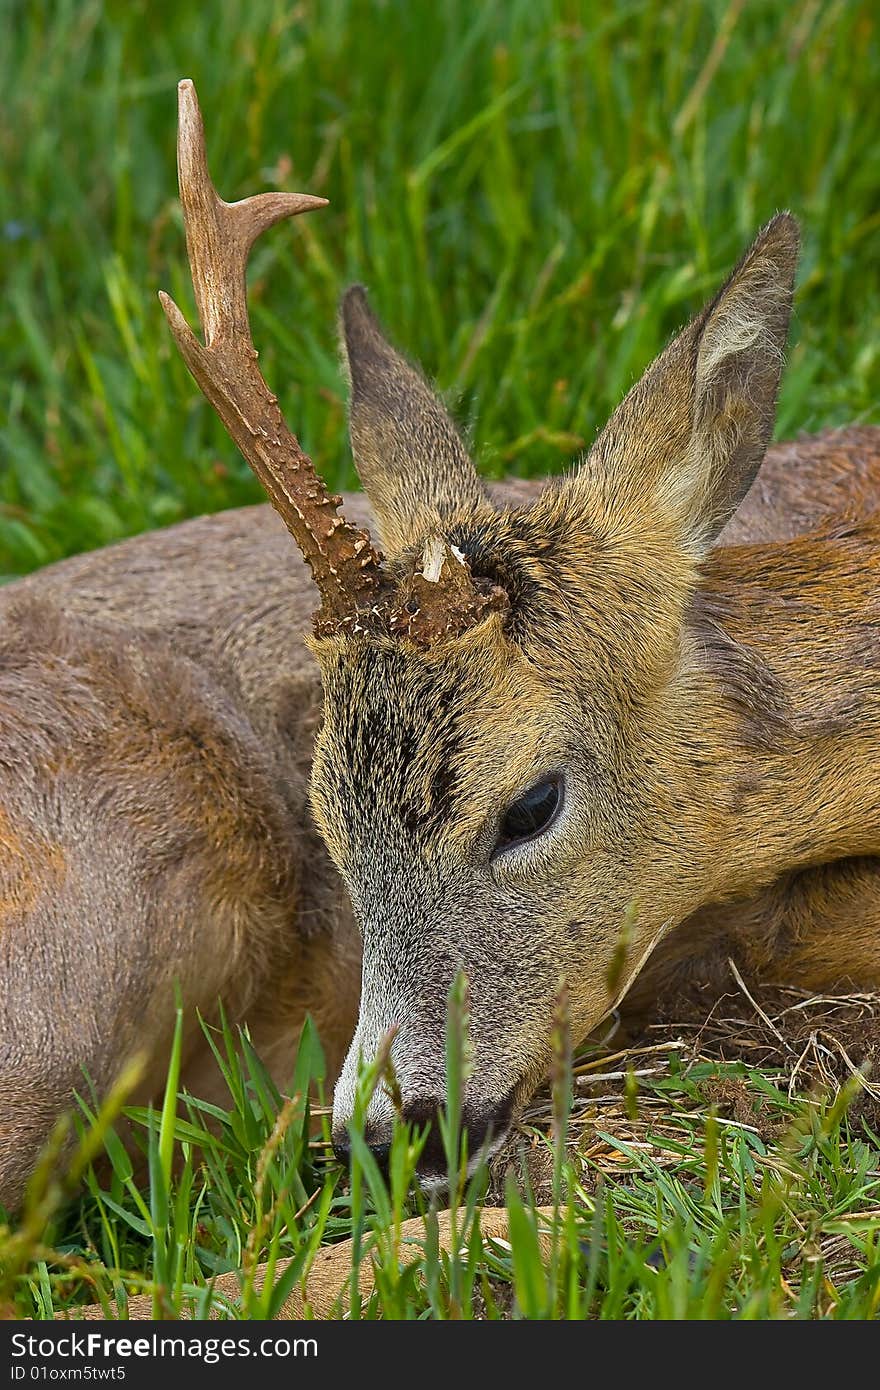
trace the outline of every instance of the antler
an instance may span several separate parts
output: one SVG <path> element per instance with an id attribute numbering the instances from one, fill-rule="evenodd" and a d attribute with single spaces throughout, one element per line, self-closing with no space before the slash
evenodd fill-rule
<path id="1" fill-rule="evenodd" d="M 179 349 L 191 373 L 261 483 L 307 560 L 323 603 L 314 621 L 317 632 L 326 633 L 353 622 L 359 610 L 372 608 L 386 582 L 380 556 L 367 531 L 354 526 L 338 513 L 341 497 L 330 494 L 289 428 L 259 369 L 250 331 L 246 294 L 246 266 L 251 247 L 259 235 L 281 219 L 327 205 L 325 199 L 302 194 L 271 192 L 230 204 L 219 199 L 208 172 L 203 123 L 193 82 L 185 79 L 178 84 L 178 176 L 193 284 L 205 345 L 197 340 L 174 301 L 162 291 L 159 297 Z"/>

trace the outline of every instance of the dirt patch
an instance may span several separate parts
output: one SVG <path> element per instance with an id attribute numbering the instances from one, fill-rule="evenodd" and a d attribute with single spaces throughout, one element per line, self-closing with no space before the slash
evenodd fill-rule
<path id="1" fill-rule="evenodd" d="M 747 1083 L 742 1079 L 733 1077 L 714 1077 L 700 1083 L 699 1090 L 702 1097 L 715 1113 L 733 1120 L 741 1126 L 754 1128 L 763 1140 L 768 1141 L 776 1138 L 784 1128 L 773 1121 L 771 1108 L 765 1100 L 756 1098 Z"/>
<path id="2" fill-rule="evenodd" d="M 834 1094 L 847 1082 L 856 1081 L 860 1087 L 850 1106 L 850 1116 L 864 1119 L 875 1131 L 880 1120 L 880 993 L 835 991 L 818 995 L 787 987 L 758 987 L 740 978 L 732 980 L 733 988 L 709 1003 L 698 995 L 661 1002 L 657 1022 L 646 1031 L 652 1038 L 675 1032 L 695 1055 L 725 1063 L 739 1062 L 774 1074 L 776 1083 L 793 1098 L 798 1095 Z"/>
<path id="3" fill-rule="evenodd" d="M 791 988 L 758 986 L 744 979 L 734 963 L 729 988 L 718 994 L 699 990 L 660 1001 L 652 1023 L 631 1038 L 612 1028 L 601 1043 L 585 1049 L 574 1064 L 574 1102 L 570 1131 L 571 1147 L 586 1160 L 587 1175 L 624 1173 L 641 1154 L 666 1167 L 681 1161 L 681 1114 L 707 1114 L 711 1107 L 724 1121 L 748 1129 L 770 1144 L 784 1129 L 777 1109 L 742 1074 L 701 1075 L 709 1067 L 741 1066 L 762 1072 L 792 1102 L 820 1097 L 834 1099 L 847 1083 L 854 1089 L 848 1112 L 850 1123 L 862 1122 L 875 1133 L 880 1132 L 880 993 L 846 992 L 817 995 Z M 527 1174 L 544 1146 L 536 1131 L 550 1132 L 553 1106 L 547 1089 L 531 1101 L 514 1144 Z M 681 1087 L 669 1082 L 676 1074 L 682 1078 Z"/>

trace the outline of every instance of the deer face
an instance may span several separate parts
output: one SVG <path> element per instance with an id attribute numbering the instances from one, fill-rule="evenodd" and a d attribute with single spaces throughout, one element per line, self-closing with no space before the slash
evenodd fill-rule
<path id="1" fill-rule="evenodd" d="M 686 562 L 661 582 L 659 561 L 669 537 L 654 537 L 655 565 L 646 517 L 635 552 L 584 521 L 578 544 L 584 574 L 589 573 L 588 600 L 565 584 L 559 557 L 572 563 L 570 526 L 557 530 L 558 500 L 488 528 L 455 528 L 455 543 L 479 570 L 507 580 L 556 534 L 560 556 L 527 562 L 530 615 L 517 628 L 517 607 L 427 651 L 392 638 L 350 637 L 315 644 L 323 677 L 325 715 L 313 762 L 312 799 L 317 822 L 346 884 L 363 934 L 364 964 L 359 1025 L 336 1093 L 336 1129 L 351 1115 L 359 1055 L 369 1061 L 390 1028 L 395 1032 L 391 1053 L 408 1115 L 424 1121 L 444 1098 L 445 1000 L 458 970 L 469 978 L 473 1067 L 465 1099 L 471 1151 L 502 1136 L 516 1109 L 540 1078 L 548 1062 L 552 1019 L 561 982 L 566 981 L 575 1035 L 583 1035 L 614 1006 L 670 913 L 686 916 L 688 885 L 703 869 L 705 834 L 691 834 L 679 815 L 689 766 L 674 755 L 690 720 L 681 619 L 692 567 Z M 390 1102 L 377 1092 L 368 1116 L 368 1137 L 381 1148 L 391 1120 Z M 424 1165 L 442 1167 L 439 1143 L 428 1143 Z"/>
<path id="2" fill-rule="evenodd" d="M 548 1063 L 552 1020 L 562 980 L 567 986 L 573 1031 L 581 1037 L 615 1005 L 657 939 L 697 907 L 711 873 L 712 727 L 700 727 L 700 670 L 688 622 L 701 559 L 749 486 L 770 437 L 797 243 L 790 219 L 768 227 L 713 304 L 666 350 L 615 414 L 576 476 L 549 487 L 528 509 L 496 512 L 482 493 L 451 424 L 421 378 L 388 347 L 358 292 L 345 305 L 355 455 L 403 589 L 415 573 L 428 574 L 428 547 L 438 533 L 474 576 L 505 591 L 508 607 L 428 647 L 388 634 L 350 633 L 314 643 L 323 678 L 325 716 L 314 759 L 312 795 L 316 819 L 347 887 L 364 936 L 363 988 L 358 1028 L 336 1091 L 333 1123 L 341 1141 L 352 1109 L 359 1056 L 370 1060 L 388 1030 L 395 1030 L 391 1053 L 408 1117 L 424 1122 L 444 1100 L 445 1000 L 458 970 L 468 975 L 473 1064 L 464 1099 L 471 1154 L 498 1141 Z M 380 1151 L 390 1130 L 391 1102 L 378 1092 L 368 1113 L 368 1138 Z M 429 1141 L 423 1162 L 427 1182 L 443 1168 L 438 1142 Z"/>
<path id="3" fill-rule="evenodd" d="M 582 695 L 564 669 L 543 670 L 506 639 L 497 618 L 461 641 L 427 653 L 402 650 L 400 643 L 349 640 L 321 651 L 326 713 L 315 755 L 311 795 L 318 823 L 347 887 L 363 933 L 364 957 L 361 1017 L 335 1100 L 339 1124 L 350 1115 L 359 1054 L 369 1060 L 389 1028 L 395 1030 L 392 1055 L 409 1115 L 425 1120 L 444 1097 L 446 999 L 456 973 L 463 969 L 470 983 L 470 1032 L 475 1061 L 467 1095 L 467 1121 L 473 1152 L 488 1129 L 498 1138 L 546 1065 L 554 1002 L 562 979 L 573 984 L 573 1025 L 583 1031 L 614 1003 L 609 967 L 632 892 L 647 859 L 645 826 L 657 819 L 657 807 L 638 804 L 644 788 L 622 732 L 608 716 L 618 706 L 595 687 Z M 385 1097 L 377 1093 L 370 1114 L 372 1142 L 381 1145 L 390 1115 Z"/>

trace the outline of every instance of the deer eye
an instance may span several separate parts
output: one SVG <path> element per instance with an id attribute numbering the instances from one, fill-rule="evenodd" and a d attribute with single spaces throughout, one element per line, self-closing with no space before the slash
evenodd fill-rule
<path id="1" fill-rule="evenodd" d="M 503 816 L 493 855 L 497 855 L 511 847 L 534 839 L 546 831 L 556 818 L 563 801 L 563 780 L 561 776 L 553 776 L 537 783 L 509 806 Z"/>

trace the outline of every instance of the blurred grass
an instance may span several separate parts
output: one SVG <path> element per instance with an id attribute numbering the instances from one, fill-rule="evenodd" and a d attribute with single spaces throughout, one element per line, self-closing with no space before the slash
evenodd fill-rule
<path id="1" fill-rule="evenodd" d="M 253 256 L 252 293 L 255 334 L 266 370 L 299 433 L 334 485 L 352 485 L 334 327 L 339 290 L 362 278 L 393 336 L 435 376 L 473 432 L 481 463 L 490 473 L 557 471 L 586 443 L 639 371 L 723 275 L 772 211 L 788 205 L 802 218 L 805 235 L 798 313 L 778 424 L 781 435 L 856 419 L 879 420 L 880 52 L 877 9 L 867 0 L 682 0 L 619 0 L 607 5 L 548 0 L 447 0 L 435 6 L 424 0 L 228 0 L 220 7 L 137 0 L 2 0 L 0 152 L 0 349 L 0 575 L 12 576 L 64 555 L 197 513 L 259 499 L 259 490 L 173 352 L 155 294 L 162 285 L 191 306 L 174 169 L 175 81 L 188 74 L 199 86 L 216 182 L 230 200 L 273 184 L 327 195 L 332 207 L 271 234 Z"/>

